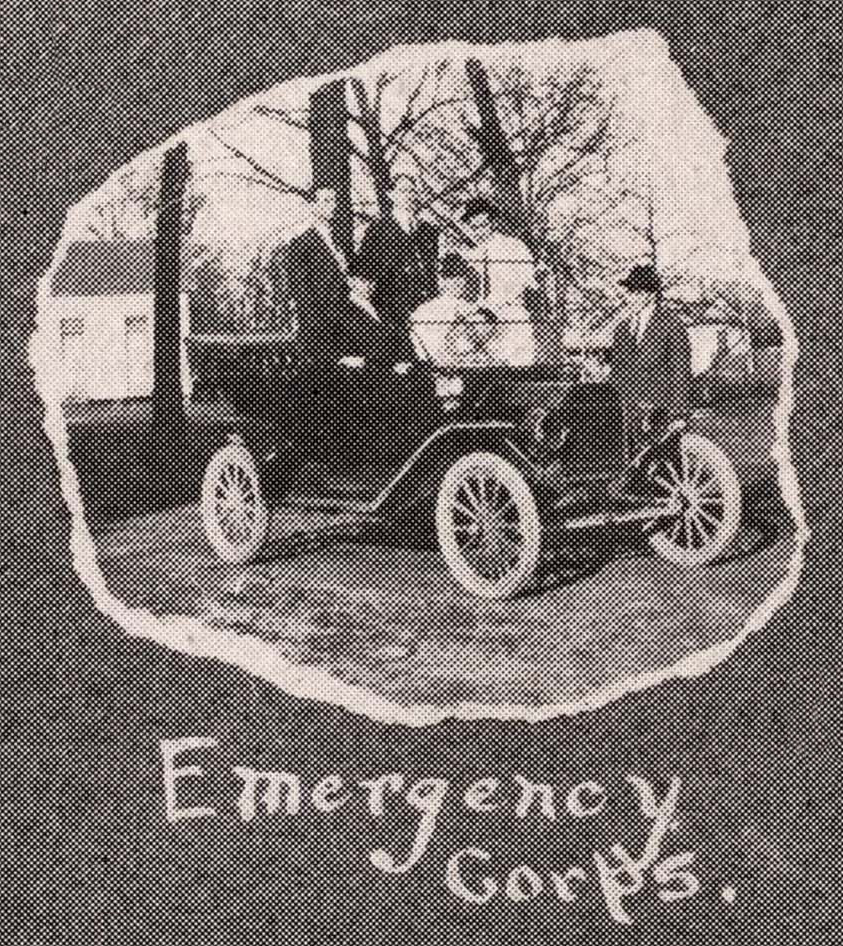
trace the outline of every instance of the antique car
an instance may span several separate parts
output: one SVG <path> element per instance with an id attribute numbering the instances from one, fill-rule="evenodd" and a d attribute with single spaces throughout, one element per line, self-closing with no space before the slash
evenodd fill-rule
<path id="1" fill-rule="evenodd" d="M 468 593 L 487 598 L 505 598 L 525 591 L 537 581 L 546 550 L 582 531 L 617 526 L 640 529 L 656 554 L 683 568 L 704 565 L 719 557 L 734 539 L 741 520 L 741 489 L 732 462 L 719 446 L 680 423 L 669 425 L 656 436 L 632 430 L 610 382 L 584 380 L 579 362 L 520 368 L 479 367 L 444 373 L 425 361 L 371 364 L 353 356 L 329 365 L 297 364 L 287 353 L 275 350 L 258 358 L 233 360 L 217 381 L 235 407 L 237 420 L 207 464 L 201 490 L 201 516 L 208 541 L 221 560 L 242 564 L 258 557 L 266 545 L 274 513 L 302 508 L 342 512 L 344 522 L 399 522 L 412 531 L 429 521 L 450 574 Z"/>

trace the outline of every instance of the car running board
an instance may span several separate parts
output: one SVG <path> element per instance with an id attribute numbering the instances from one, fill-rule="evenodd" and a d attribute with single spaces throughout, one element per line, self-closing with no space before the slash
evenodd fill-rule
<path id="1" fill-rule="evenodd" d="M 681 504 L 673 500 L 672 502 L 615 511 L 608 511 L 559 520 L 555 527 L 562 531 L 568 531 L 592 528 L 599 528 L 633 522 L 642 521 L 651 521 L 668 516 L 677 515 L 681 510 Z"/>
<path id="2" fill-rule="evenodd" d="M 293 494 L 285 498 L 281 505 L 287 507 L 331 513 L 341 513 L 357 515 L 364 517 L 377 517 L 377 503 L 373 500 L 367 500 L 356 498 L 332 497 Z"/>

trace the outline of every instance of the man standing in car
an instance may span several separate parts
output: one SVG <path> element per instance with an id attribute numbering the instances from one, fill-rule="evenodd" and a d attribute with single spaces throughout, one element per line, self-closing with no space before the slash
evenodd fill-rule
<path id="1" fill-rule="evenodd" d="M 289 291 L 294 303 L 298 327 L 296 340 L 299 352 L 303 357 L 315 360 L 334 359 L 344 351 L 351 307 L 349 283 L 347 277 L 348 261 L 344 252 L 335 242 L 332 227 L 336 198 L 334 190 L 328 187 L 318 187 L 312 195 L 313 221 L 310 227 L 290 241 L 287 254 L 286 267 Z"/>
<path id="2" fill-rule="evenodd" d="M 331 363 L 346 355 L 366 355 L 370 349 L 381 347 L 380 335 L 384 334 L 377 315 L 362 300 L 356 301 L 351 290 L 356 277 L 344 252 L 334 239 L 332 223 L 336 206 L 336 195 L 331 187 L 320 187 L 313 193 L 313 225 L 291 241 L 287 251 L 287 281 L 294 304 L 298 326 L 296 343 L 300 356 L 309 361 Z"/>
<path id="3" fill-rule="evenodd" d="M 630 429 L 634 436 L 642 433 L 655 435 L 664 430 L 670 422 L 687 418 L 689 412 L 691 373 L 691 353 L 687 329 L 678 314 L 662 306 L 662 281 L 652 265 L 635 266 L 620 284 L 629 292 L 628 314 L 615 329 L 611 351 L 611 381 L 619 393 L 631 423 Z"/>
<path id="4" fill-rule="evenodd" d="M 435 226 L 418 218 L 418 198 L 415 180 L 404 172 L 395 177 L 388 195 L 391 206 L 390 216 L 373 220 L 364 234 L 356 260 L 356 273 L 369 283 L 371 302 L 385 325 L 406 334 L 410 313 L 437 294 L 438 231 Z"/>

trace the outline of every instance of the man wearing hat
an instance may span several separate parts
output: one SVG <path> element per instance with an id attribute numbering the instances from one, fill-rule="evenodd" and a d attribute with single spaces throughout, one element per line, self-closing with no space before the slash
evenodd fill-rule
<path id="1" fill-rule="evenodd" d="M 691 372 L 691 352 L 687 330 L 678 315 L 662 305 L 662 282 L 656 270 L 652 265 L 638 265 L 619 283 L 628 292 L 627 315 L 615 330 L 611 351 L 611 381 L 618 391 L 628 415 L 632 420 L 634 434 L 657 433 L 673 420 L 686 418 L 689 411 Z"/>

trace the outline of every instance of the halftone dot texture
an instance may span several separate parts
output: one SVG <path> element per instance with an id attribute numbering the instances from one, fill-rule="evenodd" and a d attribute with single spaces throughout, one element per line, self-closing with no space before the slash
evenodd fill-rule
<path id="1" fill-rule="evenodd" d="M 643 844 L 646 824 L 624 777 L 641 774 L 665 791 L 671 774 L 682 776 L 677 829 L 666 834 L 664 854 L 693 850 L 702 890 L 692 900 L 664 904 L 653 881 L 626 904 L 646 942 L 831 940 L 836 921 L 827 862 L 836 848 L 837 639 L 835 549 L 839 346 L 828 309 L 838 275 L 829 269 L 841 220 L 829 175 L 835 114 L 831 64 L 839 39 L 830 10 L 752 4 L 737 12 L 689 6 L 643 12 L 485 4 L 442 9 L 422 4 L 183 10 L 105 5 L 28 8 L 8 31 L 6 202 L 7 450 L 4 604 L 7 631 L 4 818 L 14 901 L 5 909 L 14 942 L 247 942 L 271 937 L 293 942 L 505 942 L 601 936 L 614 929 L 598 887 L 592 851 Z M 49 265 L 68 209 L 125 163 L 179 131 L 283 80 L 349 68 L 398 42 L 512 42 L 605 36 L 640 26 L 659 31 L 690 90 L 728 143 L 724 157 L 755 256 L 794 324 L 800 344 L 790 438 L 812 535 L 800 589 L 784 610 L 712 672 L 622 697 L 601 709 L 533 724 L 503 720 L 447 721 L 425 728 L 384 724 L 313 699 L 297 698 L 224 662 L 188 656 L 125 634 L 96 610 L 70 564 L 68 517 L 24 351 L 35 320 L 35 283 Z M 472 703 L 540 705 L 575 700 L 729 638 L 783 575 L 794 547 L 794 523 L 762 459 L 769 450 L 774 402 L 760 392 L 698 415 L 711 437 L 736 453 L 745 481 L 745 523 L 728 560 L 701 572 L 682 572 L 613 534 L 574 544 L 549 561 L 543 593 L 509 602 L 477 602 L 454 587 L 418 521 L 350 540 L 317 512 L 297 523 L 278 516 L 272 537 L 278 554 L 245 569 L 221 565 L 208 553 L 191 507 L 203 463 L 195 438 L 155 424 L 144 401 L 75 406 L 71 439 L 97 558 L 108 587 L 122 601 L 158 614 L 186 613 L 247 646 L 255 637 L 306 673 L 314 669 L 402 706 Z M 234 764 L 300 773 L 307 786 L 337 772 L 350 784 L 392 772 L 450 779 L 450 791 L 425 858 L 407 875 L 385 876 L 368 859 L 375 847 L 404 853 L 418 823 L 398 794 L 376 820 L 356 798 L 329 817 L 304 804 L 300 814 L 240 822 Z M 580 901 L 564 904 L 549 892 L 528 903 L 510 903 L 502 893 L 484 907 L 468 907 L 445 890 L 445 861 L 466 845 L 490 850 L 489 872 L 503 885 L 508 869 L 526 862 L 543 876 L 581 864 L 588 874 Z M 158 740 L 186 735 L 215 737 L 220 747 L 200 755 L 207 776 L 184 799 L 216 806 L 216 818 L 167 825 Z M 591 821 L 554 818 L 513 816 L 516 774 L 567 789 L 588 778 L 607 785 L 607 811 Z M 501 778 L 501 810 L 482 816 L 459 806 L 464 788 L 485 775 Z M 88 236 L 141 243 L 116 214 Z M 244 271 L 236 291 L 260 296 L 261 286 Z M 243 225 L 233 209 L 205 232 Z M 276 114 L 253 147 L 266 152 Z M 365 436 L 391 440 L 404 433 L 380 427 Z M 677 251 L 673 270 L 692 265 Z"/>

